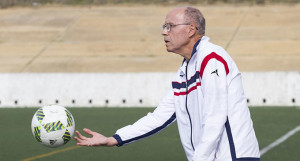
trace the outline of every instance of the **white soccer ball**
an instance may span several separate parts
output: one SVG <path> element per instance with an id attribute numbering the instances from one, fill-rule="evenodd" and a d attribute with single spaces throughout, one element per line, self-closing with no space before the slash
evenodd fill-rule
<path id="1" fill-rule="evenodd" d="M 70 141 L 75 129 L 75 122 L 73 117 L 71 113 L 65 108 L 61 106 L 55 105 L 51 105 L 49 106 L 45 106 L 37 110 L 33 117 L 31 126 L 32 132 L 37 141 L 41 143 L 42 145 L 53 148 L 61 146 L 65 144 L 69 141 Z"/>

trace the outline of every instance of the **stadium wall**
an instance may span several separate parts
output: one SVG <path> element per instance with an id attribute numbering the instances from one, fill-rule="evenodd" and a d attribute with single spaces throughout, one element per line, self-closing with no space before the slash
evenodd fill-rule
<path id="1" fill-rule="evenodd" d="M 68 107 L 155 107 L 171 87 L 171 81 L 175 73 L 0 73 L 0 107 L 39 107 L 51 104 L 57 104 Z M 300 72 L 242 72 L 243 82 L 245 92 L 249 106 L 300 106 Z"/>

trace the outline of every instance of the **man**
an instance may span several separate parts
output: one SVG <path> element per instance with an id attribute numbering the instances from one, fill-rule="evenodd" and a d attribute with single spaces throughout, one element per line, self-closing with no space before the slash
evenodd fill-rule
<path id="1" fill-rule="evenodd" d="M 112 146 L 116 145 L 120 146 L 129 144 L 154 134 L 169 126 L 176 120 L 178 125 L 181 141 L 185 151 L 188 160 L 199 161 L 260 161 L 259 148 L 246 100 L 243 90 L 241 76 L 236 65 L 232 59 L 224 49 L 209 42 L 209 38 L 205 36 L 205 19 L 198 9 L 190 7 L 183 7 L 175 9 L 168 13 L 165 20 L 162 33 L 166 46 L 168 52 L 172 52 L 183 56 L 184 60 L 176 75 L 172 84 L 173 89 L 171 89 L 153 113 L 150 113 L 133 124 L 119 129 L 113 137 L 107 137 L 87 129 L 83 129 L 86 133 L 92 135 L 92 138 L 83 137 L 77 130 L 77 144 L 83 146 Z"/>

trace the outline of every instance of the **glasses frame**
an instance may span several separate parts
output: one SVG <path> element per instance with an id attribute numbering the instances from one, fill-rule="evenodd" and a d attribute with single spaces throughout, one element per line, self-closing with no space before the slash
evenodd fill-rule
<path id="1" fill-rule="evenodd" d="M 168 32 L 170 32 L 173 26 L 174 27 L 181 25 L 192 25 L 189 23 L 179 24 L 175 24 L 167 23 L 162 25 L 163 30 L 166 28 Z"/>

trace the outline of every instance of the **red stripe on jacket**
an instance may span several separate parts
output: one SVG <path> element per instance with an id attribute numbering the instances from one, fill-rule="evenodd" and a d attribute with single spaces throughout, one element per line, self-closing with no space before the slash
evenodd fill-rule
<path id="1" fill-rule="evenodd" d="M 200 77 L 202 80 L 203 73 L 206 66 L 209 61 L 210 60 L 214 58 L 224 64 L 224 65 L 226 72 L 227 76 L 229 72 L 229 70 L 228 65 L 226 61 L 220 56 L 218 55 L 214 52 L 212 52 L 212 53 L 206 56 L 202 62 L 200 70 Z"/>
<path id="2" fill-rule="evenodd" d="M 189 94 L 189 93 L 197 88 L 197 86 L 201 86 L 201 82 L 197 82 L 197 84 L 189 89 L 187 93 L 186 91 L 184 92 L 174 92 L 174 95 L 177 96 Z"/>

